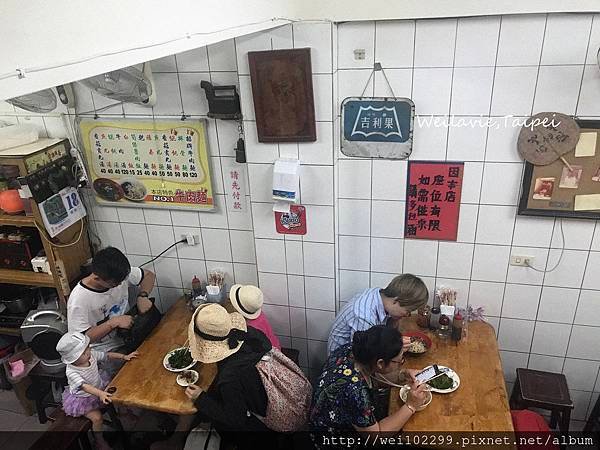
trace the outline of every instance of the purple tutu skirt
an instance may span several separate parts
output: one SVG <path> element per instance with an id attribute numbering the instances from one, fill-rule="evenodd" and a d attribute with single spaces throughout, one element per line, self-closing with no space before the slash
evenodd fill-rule
<path id="1" fill-rule="evenodd" d="M 105 406 L 98 397 L 94 395 L 91 395 L 83 397 L 72 394 L 68 385 L 64 390 L 62 395 L 63 405 L 63 410 L 68 416 L 77 417 L 83 416 L 89 412 L 96 409 L 100 409 Z M 98 388 L 103 390 L 108 384 L 110 380 L 104 372 L 100 371 L 101 379 L 101 384 Z"/>

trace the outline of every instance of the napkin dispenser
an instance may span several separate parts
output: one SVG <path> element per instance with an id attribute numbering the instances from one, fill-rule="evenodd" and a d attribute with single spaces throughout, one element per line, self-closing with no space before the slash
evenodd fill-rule
<path id="1" fill-rule="evenodd" d="M 273 177 L 273 185 L 272 194 L 274 200 L 294 203 L 296 202 L 299 183 L 300 161 L 293 159 L 279 159 L 274 162 Z"/>

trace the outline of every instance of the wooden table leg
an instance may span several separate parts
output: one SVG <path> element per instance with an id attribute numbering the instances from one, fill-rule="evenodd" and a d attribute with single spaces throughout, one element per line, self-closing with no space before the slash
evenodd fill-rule
<path id="1" fill-rule="evenodd" d="M 107 406 L 107 412 L 110 418 L 112 426 L 117 429 L 117 434 L 122 444 L 124 449 L 129 449 L 129 440 L 120 420 L 116 412 L 114 405 L 112 403 Z"/>

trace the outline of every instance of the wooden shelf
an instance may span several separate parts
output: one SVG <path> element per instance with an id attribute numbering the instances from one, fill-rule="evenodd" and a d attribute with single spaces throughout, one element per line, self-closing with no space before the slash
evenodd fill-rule
<path id="1" fill-rule="evenodd" d="M 30 271 L 5 269 L 0 269 L 0 283 L 14 284 L 49 287 L 55 287 L 53 276 L 49 274 Z"/>
<path id="2" fill-rule="evenodd" d="M 33 216 L 17 215 L 12 215 L 0 213 L 0 225 L 7 225 L 21 227 L 35 227 L 34 218 Z"/>
<path id="3" fill-rule="evenodd" d="M 0 335 L 7 335 L 20 337 L 21 336 L 21 332 L 20 328 L 12 328 L 0 327 Z"/>

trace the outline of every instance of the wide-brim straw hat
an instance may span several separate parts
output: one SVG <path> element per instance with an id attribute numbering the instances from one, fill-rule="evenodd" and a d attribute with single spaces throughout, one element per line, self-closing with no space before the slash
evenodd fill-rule
<path id="1" fill-rule="evenodd" d="M 189 324 L 188 331 L 190 350 L 193 359 L 205 363 L 214 363 L 222 360 L 235 353 L 241 348 L 243 341 L 239 339 L 239 335 L 247 331 L 246 321 L 242 315 L 236 312 L 230 313 L 219 304 L 205 304 L 199 306 L 194 312 Z M 237 345 L 231 348 L 229 344 L 230 340 L 235 343 L 234 335 L 238 335 Z"/>
<path id="2" fill-rule="evenodd" d="M 255 319 L 261 314 L 261 310 L 263 303 L 263 293 L 258 287 L 251 285 L 247 285 L 235 284 L 230 290 L 229 295 L 230 301 L 233 306 L 241 315 L 250 320 Z"/>

